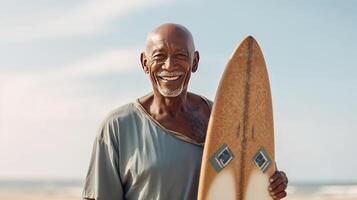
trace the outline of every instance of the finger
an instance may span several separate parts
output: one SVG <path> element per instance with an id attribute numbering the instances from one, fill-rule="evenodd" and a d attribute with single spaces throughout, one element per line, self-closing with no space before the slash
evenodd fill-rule
<path id="1" fill-rule="evenodd" d="M 284 179 L 280 177 L 281 178 L 278 178 L 273 182 L 269 185 L 269 190 L 271 191 L 275 190 L 275 187 L 276 189 L 279 185 L 284 184 L 285 184 Z"/>
<path id="2" fill-rule="evenodd" d="M 283 191 L 275 195 L 274 196 L 274 200 L 278 200 L 283 198 L 287 196 L 287 195 L 286 191 Z"/>
<path id="3" fill-rule="evenodd" d="M 282 192 L 277 195 L 272 195 L 273 200 L 279 200 L 287 196 L 286 192 L 284 192 L 286 191 Z"/>
<path id="4" fill-rule="evenodd" d="M 281 176 L 279 171 L 276 171 L 270 178 L 270 182 L 274 182 L 275 180 Z"/>
<path id="5" fill-rule="evenodd" d="M 284 183 L 285 181 L 286 185 L 288 183 L 288 179 L 285 173 L 281 171 L 276 171 L 278 172 L 274 172 L 276 173 L 272 175 L 270 179 L 270 184 L 272 184 L 280 179 L 282 179 Z"/>
<path id="6" fill-rule="evenodd" d="M 283 183 L 281 184 L 275 188 L 270 192 L 274 192 L 272 193 L 277 194 L 285 190 L 286 189 L 286 185 Z"/>

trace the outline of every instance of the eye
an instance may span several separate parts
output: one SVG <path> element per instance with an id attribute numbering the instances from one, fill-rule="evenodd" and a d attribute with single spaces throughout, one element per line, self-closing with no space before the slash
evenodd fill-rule
<path id="1" fill-rule="evenodd" d="M 183 53 L 180 53 L 176 54 L 176 57 L 180 59 L 186 59 L 187 57 L 187 55 Z"/>
<path id="2" fill-rule="evenodd" d="M 156 54 L 152 57 L 156 60 L 161 60 L 165 58 L 165 54 L 164 54 L 158 53 L 160 54 Z"/>

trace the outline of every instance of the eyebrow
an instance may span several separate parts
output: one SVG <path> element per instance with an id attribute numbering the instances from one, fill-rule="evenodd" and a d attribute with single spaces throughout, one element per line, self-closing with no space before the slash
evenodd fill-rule
<path id="1" fill-rule="evenodd" d="M 154 51 L 153 49 L 151 55 L 154 55 L 156 53 L 164 52 L 166 48 L 164 45 L 162 46 L 158 46 L 154 47 Z M 189 50 L 184 48 L 178 48 L 174 50 L 177 51 L 180 53 L 184 53 L 188 55 L 189 55 Z"/>
<path id="2" fill-rule="evenodd" d="M 179 49 L 179 52 L 182 53 L 189 54 L 188 50 L 186 49 Z"/>
<path id="3" fill-rule="evenodd" d="M 152 55 L 153 54 L 160 52 L 163 52 L 163 49 L 159 48 L 161 49 L 155 49 L 152 51 Z"/>

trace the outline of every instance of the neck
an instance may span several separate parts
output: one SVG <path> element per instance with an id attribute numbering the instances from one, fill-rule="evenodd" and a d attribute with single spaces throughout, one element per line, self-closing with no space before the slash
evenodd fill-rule
<path id="1" fill-rule="evenodd" d="M 164 97 L 160 94 L 154 93 L 153 98 L 154 96 L 153 101 L 150 109 L 150 113 L 159 115 L 162 114 L 168 114 L 171 116 L 175 116 L 180 112 L 185 112 L 187 109 L 187 92 L 183 91 L 179 96 L 175 97 Z"/>

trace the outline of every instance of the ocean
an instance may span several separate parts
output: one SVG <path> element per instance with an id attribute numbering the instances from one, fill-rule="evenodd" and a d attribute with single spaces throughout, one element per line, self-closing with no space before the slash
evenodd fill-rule
<path id="1" fill-rule="evenodd" d="M 293 183 L 289 184 L 287 192 L 288 192 L 289 196 L 296 197 L 323 197 L 327 199 L 328 198 L 354 198 L 357 200 L 357 182 L 355 183 L 335 183 L 329 182 L 331 183 Z"/>
<path id="2" fill-rule="evenodd" d="M 79 180 L 0 180 L 0 194 L 45 194 L 54 195 L 61 194 L 61 195 L 65 194 L 71 196 L 76 196 L 80 197 L 81 195 L 83 185 L 83 181 Z"/>
<path id="3" fill-rule="evenodd" d="M 83 180 L 0 180 L 0 194 L 22 194 L 31 195 L 35 194 L 50 195 L 66 195 L 80 198 L 82 190 L 83 184 Z M 357 199 L 357 182 L 355 183 L 289 183 L 288 192 L 288 197 L 293 198 L 308 199 L 317 197 L 326 198 L 324 199 L 336 198 L 340 199 L 347 198 Z"/>

